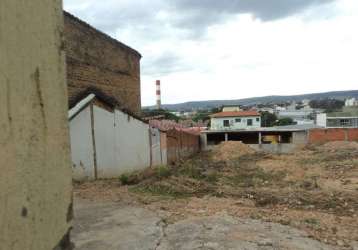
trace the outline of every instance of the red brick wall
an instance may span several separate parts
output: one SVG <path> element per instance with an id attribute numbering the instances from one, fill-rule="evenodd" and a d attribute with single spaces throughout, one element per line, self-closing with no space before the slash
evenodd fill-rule
<path id="1" fill-rule="evenodd" d="M 309 130 L 308 142 L 311 143 L 321 143 L 331 141 L 358 141 L 358 128 L 330 128 L 328 129 L 313 129 Z"/>
<path id="2" fill-rule="evenodd" d="M 95 87 L 108 95 L 112 96 L 126 108 L 135 113 L 139 113 L 141 108 L 140 93 L 140 61 L 141 55 L 136 51 L 113 39 L 71 15 L 65 12 L 65 27 L 64 31 L 66 51 L 67 55 L 66 60 L 67 64 L 68 86 L 69 99 L 73 98 L 82 91 L 90 87 Z"/>
<path id="3" fill-rule="evenodd" d="M 174 129 L 167 131 L 167 146 L 168 164 L 171 164 L 176 162 L 180 159 L 188 157 L 198 152 L 200 148 L 199 141 L 199 137 L 198 135 L 194 135 L 186 132 Z"/>

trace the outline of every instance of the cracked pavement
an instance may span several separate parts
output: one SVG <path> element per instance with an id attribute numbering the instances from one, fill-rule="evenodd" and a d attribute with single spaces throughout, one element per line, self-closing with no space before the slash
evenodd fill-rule
<path id="1" fill-rule="evenodd" d="M 75 244 L 77 250 L 159 250 L 193 250 L 197 249 L 224 250 L 228 249 L 232 250 L 255 249 L 266 250 L 275 249 L 304 249 L 321 250 L 336 249 L 312 239 L 304 232 L 288 226 L 256 220 L 235 218 L 224 213 L 218 213 L 213 216 L 193 217 L 170 224 L 166 224 L 166 213 L 161 211 L 152 211 L 139 205 L 129 204 L 122 204 L 118 202 L 96 202 L 87 200 L 75 199 L 75 215 L 74 228 L 72 232 L 72 240 Z"/>

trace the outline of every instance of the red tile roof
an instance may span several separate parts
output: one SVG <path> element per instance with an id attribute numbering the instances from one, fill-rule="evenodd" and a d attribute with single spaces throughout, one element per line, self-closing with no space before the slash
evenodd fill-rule
<path id="1" fill-rule="evenodd" d="M 212 118 L 232 117 L 241 117 L 256 116 L 260 116 L 260 114 L 256 111 L 251 110 L 249 111 L 234 111 L 222 112 L 211 115 Z"/>

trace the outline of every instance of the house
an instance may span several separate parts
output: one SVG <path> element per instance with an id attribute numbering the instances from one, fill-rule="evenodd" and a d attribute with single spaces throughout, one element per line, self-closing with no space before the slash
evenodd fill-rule
<path id="1" fill-rule="evenodd" d="M 261 126 L 261 119 L 260 115 L 257 111 L 253 111 L 252 110 L 248 111 L 225 111 L 211 115 L 211 130 L 236 130 L 245 129 L 260 128 Z"/>
<path id="2" fill-rule="evenodd" d="M 358 108 L 353 106 L 347 106 L 342 108 L 344 109 L 340 112 L 325 113 L 319 114 L 317 115 L 316 124 L 321 127 L 328 128 L 358 128 Z"/>

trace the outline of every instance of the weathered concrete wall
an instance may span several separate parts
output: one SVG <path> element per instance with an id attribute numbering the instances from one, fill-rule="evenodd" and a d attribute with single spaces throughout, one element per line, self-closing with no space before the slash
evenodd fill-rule
<path id="1" fill-rule="evenodd" d="M 0 0 L 0 7 L 0 157 L 1 161 L 0 188 L 0 249 L 7 250 L 36 250 L 67 249 L 69 241 L 68 231 L 70 227 L 72 215 L 71 196 L 71 174 L 67 120 L 67 95 L 65 79 L 64 46 L 62 42 L 63 24 L 61 0 L 47 1 L 38 0 L 26 1 Z"/>
<path id="2" fill-rule="evenodd" d="M 113 97 L 125 107 L 135 113 L 139 113 L 141 108 L 140 85 L 140 63 L 141 55 L 136 51 L 104 34 L 68 13 L 65 12 L 65 37 L 67 57 L 68 88 L 70 100 L 89 87 L 95 87 L 103 92 L 107 95 Z"/>
<path id="3" fill-rule="evenodd" d="M 307 144 L 308 136 L 308 132 L 306 131 L 295 131 L 297 132 L 292 132 L 292 143 L 295 144 Z"/>
<path id="4" fill-rule="evenodd" d="M 280 144 L 260 144 L 262 145 L 256 144 L 249 144 L 249 146 L 257 151 L 260 151 L 275 154 L 286 154 L 294 152 L 294 151 L 300 146 L 295 144 L 289 143 L 282 143 Z"/>
<path id="5" fill-rule="evenodd" d="M 311 143 L 322 143 L 332 141 L 358 141 L 358 128 L 328 128 L 326 129 L 313 129 L 309 130 L 308 142 Z"/>

